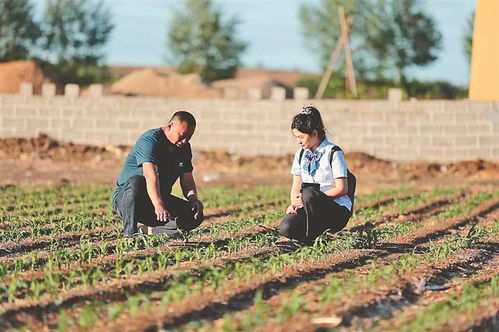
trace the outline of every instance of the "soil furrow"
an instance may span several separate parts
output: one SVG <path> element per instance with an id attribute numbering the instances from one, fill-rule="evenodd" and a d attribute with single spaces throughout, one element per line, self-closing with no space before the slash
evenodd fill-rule
<path id="1" fill-rule="evenodd" d="M 316 293 L 307 295 L 307 303 L 312 303 L 312 307 L 298 313 L 294 315 L 285 322 L 276 323 L 272 322 L 264 326 L 260 330 L 304 331 L 325 328 L 331 325 L 319 323 L 324 318 L 334 317 L 336 321 L 334 327 L 338 328 L 341 324 L 342 328 L 355 329 L 358 319 L 364 315 L 371 315 L 373 316 L 385 314 L 395 308 L 411 302 L 415 297 L 414 289 L 418 287 L 418 282 L 422 279 L 429 279 L 433 274 L 442 273 L 446 270 L 466 266 L 466 262 L 474 261 L 478 261 L 482 254 L 489 254 L 482 251 L 475 250 L 473 251 L 468 251 L 464 256 L 462 252 L 440 262 L 442 265 L 436 268 L 429 264 L 417 267 L 410 275 L 404 276 L 396 276 L 388 281 L 380 281 L 368 289 L 361 291 L 353 297 L 346 296 L 341 302 L 334 302 L 326 304 L 322 309 L 317 306 L 319 294 Z M 316 325 L 311 323 L 316 321 Z"/>
<path id="2" fill-rule="evenodd" d="M 74 246 L 78 247 L 80 243 L 79 240 L 82 235 L 100 235 L 100 238 L 108 232 L 116 231 L 118 225 L 108 226 L 92 230 L 67 232 L 58 237 L 43 236 L 37 239 L 31 239 L 18 242 L 9 242 L 0 246 L 0 263 L 5 263 L 16 259 L 16 254 L 23 254 L 31 250 L 42 249 L 50 246 L 52 242 L 64 241 L 64 249 L 66 250 Z M 229 213 L 227 216 L 221 216 L 213 217 L 209 222 L 205 222 L 197 229 L 200 230 L 207 229 L 211 226 L 224 223 L 233 218 Z M 240 216 L 236 216 L 236 218 L 248 218 L 259 217 L 267 211 L 266 209 L 260 209 L 256 211 L 249 211 L 250 215 L 245 215 L 246 211 Z M 272 205 L 281 203 L 280 201 L 276 202 L 273 200 Z M 109 237 L 107 241 L 112 240 L 114 237 Z M 110 243 L 110 250 L 112 249 L 113 243 Z M 256 208 L 260 208 L 259 204 Z"/>
<path id="3" fill-rule="evenodd" d="M 416 245 L 424 243 L 438 238 L 448 233 L 448 230 L 456 228 L 468 223 L 479 220 L 477 219 L 495 211 L 499 206 L 499 199 L 495 198 L 485 202 L 476 207 L 468 214 L 464 216 L 459 216 L 439 222 L 435 224 L 435 221 L 425 222 L 425 224 L 409 236 L 400 237 L 393 240 L 395 242 L 408 243 L 412 243 Z"/>
<path id="4" fill-rule="evenodd" d="M 233 308 L 245 308 L 251 304 L 257 290 L 261 290 L 265 293 L 270 294 L 280 291 L 292 285 L 306 281 L 315 280 L 329 273 L 354 268 L 360 264 L 364 264 L 379 252 L 370 250 L 358 250 L 333 254 L 314 262 L 299 263 L 293 266 L 288 266 L 277 272 L 268 272 L 264 274 L 257 275 L 249 281 L 237 280 L 228 280 L 223 286 L 223 290 L 206 289 L 202 294 L 190 296 L 167 311 L 158 304 L 150 312 L 132 317 L 126 316 L 115 322 L 105 322 L 101 328 L 108 331 L 129 331 L 132 321 L 137 322 L 132 329 L 145 330 L 155 330 L 159 327 L 169 329 L 199 317 L 218 315 Z M 162 322 L 160 327 L 154 322 Z"/>
<path id="5" fill-rule="evenodd" d="M 78 243 L 83 236 L 90 236 L 95 235 L 101 238 L 112 237 L 115 230 L 115 227 L 103 227 L 92 230 L 76 231 L 64 233 L 60 237 L 42 236 L 40 238 L 36 239 L 23 240 L 18 242 L 13 242 L 3 243 L 0 247 L 0 257 L 22 252 L 26 252 L 34 250 L 43 249 L 55 244 L 67 247 L 77 242 Z"/>
<path id="6" fill-rule="evenodd" d="M 13 303 L 4 303 L 0 304 L 0 318 L 16 324 L 15 316 L 21 313 L 48 312 L 55 312 L 62 307 L 67 307 L 84 303 L 88 301 L 102 300 L 111 301 L 126 300 L 126 296 L 125 292 L 138 293 L 142 291 L 150 291 L 156 288 L 161 288 L 166 281 L 174 277 L 180 272 L 190 271 L 194 269 L 199 270 L 204 268 L 218 266 L 223 267 L 226 263 L 227 257 L 206 260 L 201 264 L 188 262 L 182 263 L 174 269 L 170 269 L 146 273 L 141 276 L 132 275 L 127 279 L 113 280 L 104 284 L 89 286 L 80 286 L 67 290 L 63 290 L 58 294 L 51 294 L 48 296 L 44 296 L 39 300 L 30 300 L 18 299 Z M 251 249 L 237 254 L 229 254 L 232 261 L 245 260 L 251 257 L 257 257 L 262 255 L 275 253 L 278 249 L 274 247 L 268 248 Z"/>
<path id="7" fill-rule="evenodd" d="M 379 217 L 374 220 L 365 222 L 361 224 L 345 228 L 346 231 L 355 232 L 359 232 L 373 229 L 379 225 L 386 225 L 393 222 L 411 222 L 426 218 L 437 214 L 445 210 L 447 205 L 455 202 L 455 200 L 460 200 L 464 197 L 461 195 L 456 195 L 451 198 L 437 199 L 437 200 L 422 204 L 410 210 L 405 211 L 402 213 L 398 213 L 389 214 Z"/>
<path id="8" fill-rule="evenodd" d="M 444 300 L 450 295 L 454 295 L 459 296 L 462 292 L 464 282 L 479 281 L 490 281 L 495 274 L 496 276 L 499 265 L 499 256 L 484 252 L 480 259 L 474 264 L 469 265 L 463 264 L 457 264 L 454 270 L 445 271 L 432 277 L 428 281 L 430 289 L 425 291 L 424 294 L 413 294 L 413 300 L 386 317 L 388 320 L 378 320 L 382 317 L 371 318 L 355 326 L 355 328 L 376 330 L 380 331 L 393 330 L 408 324 L 421 312 L 433 304 Z M 478 315 L 461 317 L 459 324 L 449 321 L 446 326 L 439 327 L 438 330 L 450 330 L 454 331 L 461 330 L 468 330 L 473 326 L 490 317 L 490 315 L 499 311 L 499 307 L 494 308 L 489 307 L 496 310 L 477 310 Z M 433 285 L 446 287 L 441 291 L 431 291 L 431 286 Z M 460 278 L 459 282 L 452 280 L 457 277 Z"/>
<path id="9" fill-rule="evenodd" d="M 157 254 L 159 249 L 163 254 L 172 251 L 181 247 L 192 248 L 206 247 L 212 245 L 216 248 L 221 248 L 227 245 L 232 241 L 244 238 L 251 235 L 264 234 L 268 232 L 268 229 L 263 229 L 259 226 L 255 226 L 250 228 L 242 230 L 232 234 L 223 233 L 218 235 L 209 236 L 203 236 L 194 242 L 183 242 L 180 240 L 173 240 L 165 245 L 165 246 L 139 250 L 121 255 L 114 253 L 104 257 L 97 258 L 87 263 L 82 264 L 77 262 L 72 265 L 57 269 L 56 267 L 49 272 L 63 276 L 75 271 L 84 271 L 94 267 L 99 267 L 106 271 L 110 268 L 114 267 L 114 264 L 119 260 L 130 259 L 124 261 L 125 263 L 131 260 L 143 258 Z M 46 276 L 47 271 L 30 271 L 11 277 L 17 280 L 23 281 L 40 280 Z M 7 278 L 2 281 L 7 284 L 11 279 Z"/>
<path id="10" fill-rule="evenodd" d="M 385 326 L 386 319 L 394 318 L 396 320 L 406 312 L 411 310 L 420 303 L 424 295 L 434 296 L 434 292 L 431 287 L 441 287 L 444 289 L 452 287 L 450 284 L 455 277 L 463 277 L 467 279 L 475 275 L 490 273 L 483 264 L 487 264 L 495 258 L 490 252 L 473 249 L 471 249 L 447 259 L 443 262 L 437 262 L 436 266 L 432 266 L 423 270 L 417 271 L 416 277 L 412 277 L 412 282 L 408 282 L 404 287 L 400 287 L 396 292 L 392 292 L 383 298 L 377 300 L 369 305 L 357 309 L 350 312 L 344 319 L 342 326 L 346 326 L 356 330 L 365 330 L 371 328 L 377 322 L 384 319 L 382 331 L 391 330 L 392 327 Z M 425 282 L 426 286 L 420 286 Z"/>

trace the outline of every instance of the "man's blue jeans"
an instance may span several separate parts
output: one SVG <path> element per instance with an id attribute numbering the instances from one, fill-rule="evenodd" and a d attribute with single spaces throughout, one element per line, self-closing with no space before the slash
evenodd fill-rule
<path id="1" fill-rule="evenodd" d="M 144 176 L 137 175 L 132 177 L 124 184 L 124 188 L 118 195 L 113 205 L 113 210 L 123 219 L 124 235 L 128 237 L 133 236 L 137 231 L 137 223 L 140 222 L 148 226 L 153 227 L 153 234 L 158 234 L 165 233 L 171 235 L 177 234 L 181 231 L 191 230 L 199 226 L 205 217 L 201 216 L 199 219 L 194 219 L 194 215 L 190 203 L 187 201 L 169 194 L 162 197 L 164 203 L 171 216 L 171 220 L 165 223 L 157 220 L 154 207 L 147 192 L 146 185 L 146 181 Z"/>

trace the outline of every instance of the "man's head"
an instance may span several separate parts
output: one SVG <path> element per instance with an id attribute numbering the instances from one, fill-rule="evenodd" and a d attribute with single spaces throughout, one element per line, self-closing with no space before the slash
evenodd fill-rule
<path id="1" fill-rule="evenodd" d="M 173 115 L 168 123 L 164 128 L 165 135 L 170 142 L 179 148 L 183 147 L 186 143 L 190 140 L 194 133 L 196 125 L 196 121 L 194 117 L 191 113 L 184 111 L 176 111 Z"/>

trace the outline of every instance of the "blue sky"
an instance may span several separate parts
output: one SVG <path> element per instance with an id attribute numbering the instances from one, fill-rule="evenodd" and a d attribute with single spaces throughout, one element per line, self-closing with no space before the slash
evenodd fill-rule
<path id="1" fill-rule="evenodd" d="M 259 66 L 270 69 L 297 70 L 319 73 L 318 58 L 306 48 L 301 32 L 298 11 L 300 4 L 304 2 L 318 3 L 318 0 L 215 0 L 216 4 L 225 10 L 227 15 L 236 15 L 241 21 L 239 28 L 239 37 L 248 42 L 249 46 L 242 59 L 244 65 L 252 67 Z M 166 35 L 173 7 L 180 5 L 181 0 L 104 0 L 111 10 L 115 27 L 108 48 L 107 63 L 111 65 L 165 65 L 167 56 Z M 443 49 L 438 60 L 426 67 L 410 69 L 409 76 L 429 80 L 445 80 L 465 86 L 469 80 L 469 68 L 462 50 L 462 42 L 467 20 L 475 8 L 475 0 L 427 0 L 423 2 L 426 12 L 433 16 L 443 36 Z M 37 5 L 44 2 L 41 0 L 36 0 Z"/>

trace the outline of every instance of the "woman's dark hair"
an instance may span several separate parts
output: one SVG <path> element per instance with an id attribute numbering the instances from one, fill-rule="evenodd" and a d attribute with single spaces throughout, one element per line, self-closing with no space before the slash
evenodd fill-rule
<path id="1" fill-rule="evenodd" d="M 311 106 L 303 107 L 301 112 L 293 117 L 293 120 L 291 125 L 291 129 L 296 129 L 302 133 L 311 134 L 314 130 L 317 131 L 319 137 L 322 141 L 326 137 L 325 128 L 321 116 L 319 112 L 315 107 Z"/>

